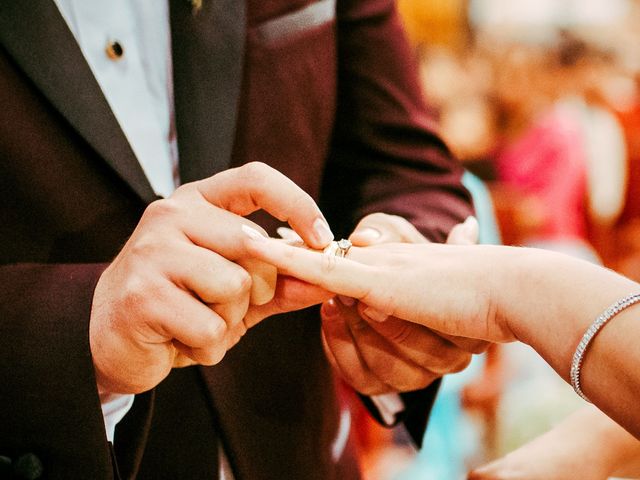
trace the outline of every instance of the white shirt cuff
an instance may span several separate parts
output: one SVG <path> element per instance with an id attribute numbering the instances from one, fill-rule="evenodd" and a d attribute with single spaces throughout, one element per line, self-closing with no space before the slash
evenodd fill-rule
<path id="1" fill-rule="evenodd" d="M 391 426 L 395 424 L 397 420 L 397 416 L 405 410 L 405 405 L 400 395 L 393 393 L 377 395 L 370 397 L 380 414 L 382 419 L 387 426 Z"/>
<path id="2" fill-rule="evenodd" d="M 133 404 L 135 396 L 134 394 L 110 394 L 101 397 L 101 407 L 108 441 L 113 442 L 114 440 L 116 426 L 130 410 Z"/>

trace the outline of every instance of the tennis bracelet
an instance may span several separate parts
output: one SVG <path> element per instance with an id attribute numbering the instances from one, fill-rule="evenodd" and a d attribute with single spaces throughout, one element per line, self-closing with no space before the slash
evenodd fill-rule
<path id="1" fill-rule="evenodd" d="M 578 395 L 589 403 L 591 403 L 582 390 L 580 384 L 581 367 L 583 362 L 586 351 L 592 341 L 602 328 L 610 320 L 622 311 L 640 301 L 640 293 L 636 293 L 624 297 L 617 301 L 609 307 L 599 316 L 596 319 L 584 334 L 574 354 L 571 366 L 570 375 L 571 384 Z"/>

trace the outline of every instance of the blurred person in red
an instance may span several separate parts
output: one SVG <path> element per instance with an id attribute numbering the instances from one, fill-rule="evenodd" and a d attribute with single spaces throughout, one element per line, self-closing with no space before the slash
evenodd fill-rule
<path id="1" fill-rule="evenodd" d="M 637 74 L 630 83 L 634 88 L 630 99 L 615 110 L 623 130 L 626 145 L 627 159 L 621 176 L 624 183 L 618 191 L 622 196 L 619 214 L 609 222 L 592 224 L 590 232 L 595 244 L 602 253 L 603 260 L 606 265 L 636 280 L 640 279 L 640 126 L 640 79 Z"/>
<path id="2" fill-rule="evenodd" d="M 537 219 L 537 230 L 531 237 L 524 239 L 525 243 L 551 248 L 569 248 L 576 251 L 585 247 L 586 227 L 586 213 L 584 200 L 587 180 L 585 142 L 580 123 L 565 105 L 557 103 L 543 89 L 544 74 L 532 72 L 544 68 L 545 56 L 539 52 L 533 52 L 520 47 L 511 52 L 506 69 L 498 74 L 502 79 L 497 90 L 506 124 L 503 146 L 496 157 L 497 176 L 501 183 L 525 195 L 535 207 L 535 211 L 528 213 Z M 561 75 L 566 75 L 565 69 L 553 69 Z M 559 77 L 556 82 L 563 82 L 563 78 Z M 558 98 L 558 93 L 552 96 Z"/>
<path id="3" fill-rule="evenodd" d="M 624 172 L 626 160 L 626 150 L 622 128 L 597 89 L 602 55 L 580 40 L 563 31 L 556 48 L 548 54 L 535 57 L 522 65 L 515 65 L 521 79 L 512 84 L 507 83 L 501 95 L 514 106 L 506 115 L 515 114 L 508 122 L 517 126 L 510 133 L 510 139 L 497 157 L 498 174 L 501 181 L 523 193 L 537 203 L 538 230 L 525 240 L 526 244 L 561 251 L 598 262 L 599 257 L 589 242 L 588 225 L 593 224 L 611 224 L 620 213 L 624 191 Z M 541 101 L 532 101 L 528 95 L 536 91 Z M 528 71 L 535 68 L 544 72 L 529 75 Z"/>

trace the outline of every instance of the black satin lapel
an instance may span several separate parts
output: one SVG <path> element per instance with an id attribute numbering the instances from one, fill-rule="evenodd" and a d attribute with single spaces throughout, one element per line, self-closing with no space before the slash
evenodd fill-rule
<path id="1" fill-rule="evenodd" d="M 229 167 L 234 141 L 239 97 L 241 88 L 245 41 L 245 0 L 227 0 L 203 1 L 201 10 L 194 12 L 190 2 L 186 0 L 170 0 L 173 59 L 175 110 L 181 179 L 183 183 L 207 177 Z"/>
<path id="2" fill-rule="evenodd" d="M 155 195 L 145 175 L 78 46 L 53 0 L 40 0 L 24 1 L 0 0 L 0 42 L 24 72 L 55 107 L 83 137 L 144 200 L 152 201 Z"/>

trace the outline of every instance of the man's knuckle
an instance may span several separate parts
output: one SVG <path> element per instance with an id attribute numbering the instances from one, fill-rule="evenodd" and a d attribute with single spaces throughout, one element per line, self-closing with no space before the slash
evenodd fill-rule
<path id="1" fill-rule="evenodd" d="M 198 362 L 203 365 L 209 366 L 214 365 L 220 362 L 224 357 L 226 353 L 226 350 L 221 348 L 209 348 L 199 355 Z"/>
<path id="2" fill-rule="evenodd" d="M 427 371 L 423 371 L 423 373 L 416 378 L 416 383 L 410 386 L 410 390 L 420 390 L 425 388 L 432 384 L 437 377 L 432 373 Z"/>
<path id="3" fill-rule="evenodd" d="M 452 357 L 449 352 L 440 348 L 429 349 L 423 350 L 419 363 L 423 369 L 430 371 L 434 374 L 441 375 L 452 372 L 452 369 L 458 365 L 458 357 Z"/>
<path id="4" fill-rule="evenodd" d="M 361 393 L 367 395 L 372 393 L 368 393 L 372 388 L 372 383 L 370 376 L 366 372 L 363 366 L 361 365 L 359 360 L 355 360 L 350 366 L 345 368 L 344 362 L 338 362 L 338 369 L 341 377 L 356 390 Z M 357 367 L 353 366 L 357 364 Z"/>
<path id="5" fill-rule="evenodd" d="M 457 371 L 461 371 L 467 368 L 471 362 L 472 358 L 472 354 L 468 354 L 466 355 L 461 357 L 459 363 L 459 370 Z"/>
<path id="6" fill-rule="evenodd" d="M 315 205 L 315 201 L 314 201 L 312 196 L 304 190 L 295 188 L 295 195 L 293 201 L 298 206 L 306 206 Z"/>
<path id="7" fill-rule="evenodd" d="M 245 315 L 234 329 L 234 334 L 238 340 L 234 343 L 236 343 L 245 335 L 250 327 L 250 325 L 246 320 L 246 315 Z"/>
<path id="8" fill-rule="evenodd" d="M 485 352 L 488 348 L 490 344 L 488 342 L 482 341 L 478 341 L 470 344 L 467 350 L 469 353 L 476 354 L 481 354 Z"/>
<path id="9" fill-rule="evenodd" d="M 211 351 L 215 350 L 219 350 L 219 346 L 224 340 L 228 330 L 226 324 L 222 321 L 205 321 L 202 326 L 199 334 L 203 345 L 209 345 Z"/>
<path id="10" fill-rule="evenodd" d="M 387 337 L 394 343 L 402 345 L 402 344 L 406 343 L 408 339 L 412 336 L 412 332 L 413 330 L 410 325 L 406 324 L 407 323 L 402 323 L 396 328 L 392 331 L 388 333 Z"/>
<path id="11" fill-rule="evenodd" d="M 296 191 L 291 197 L 288 203 L 289 210 L 293 212 L 306 211 L 308 207 L 314 204 L 313 200 L 308 194 L 303 191 Z"/>
<path id="12" fill-rule="evenodd" d="M 449 361 L 446 363 L 445 368 L 447 369 L 444 373 L 456 373 L 461 371 L 465 369 L 469 364 L 471 362 L 472 356 L 470 353 L 464 352 L 465 353 L 456 352 L 451 354 Z"/>
<path id="13" fill-rule="evenodd" d="M 423 389 L 433 382 L 435 377 L 433 373 L 423 369 L 412 369 L 409 373 L 403 376 L 398 376 L 393 380 L 392 380 L 394 388 L 399 391 L 404 392 Z"/>
<path id="14" fill-rule="evenodd" d="M 197 186 L 202 181 L 197 181 L 199 182 L 194 182 L 183 184 L 177 187 L 173 193 L 172 197 L 179 197 L 186 195 L 192 194 L 193 192 L 197 191 Z M 173 198 L 169 198 L 168 200 L 172 200 L 174 202 Z"/>
<path id="15" fill-rule="evenodd" d="M 265 176 L 269 174 L 271 169 L 265 163 L 255 161 L 247 163 L 240 167 L 239 173 L 242 178 L 250 182 L 254 182 L 263 180 Z"/>
<path id="16" fill-rule="evenodd" d="M 360 299 L 362 303 L 369 305 L 375 305 L 378 312 L 391 316 L 395 310 L 395 303 L 396 299 L 392 290 L 383 292 L 370 289 L 367 288 Z M 380 269 L 375 268 L 371 270 L 369 275 L 379 277 L 380 284 L 384 284 L 385 276 L 380 274 Z"/>
<path id="17" fill-rule="evenodd" d="M 138 238 L 131 244 L 129 252 L 135 258 L 141 258 L 148 259 L 155 256 L 163 249 L 163 245 L 158 240 L 158 236 L 150 233 L 138 236 Z"/>
<path id="18" fill-rule="evenodd" d="M 147 284 L 146 279 L 143 279 L 140 275 L 136 274 L 129 274 L 125 279 L 122 284 L 121 290 L 125 295 L 130 297 L 134 297 L 142 295 L 147 289 Z"/>
<path id="19" fill-rule="evenodd" d="M 227 289 L 229 296 L 233 297 L 237 297 L 242 296 L 250 291 L 252 283 L 251 276 L 245 270 L 238 268 L 231 272 L 228 276 L 226 280 L 227 285 Z"/>
<path id="20" fill-rule="evenodd" d="M 176 200 L 169 198 L 157 200 L 148 205 L 145 211 L 145 216 L 150 217 L 153 219 L 164 219 L 171 216 L 178 214 L 180 209 L 179 204 Z"/>
<path id="21" fill-rule="evenodd" d="M 369 382 L 363 382 L 359 384 L 352 384 L 353 388 L 357 391 L 363 395 L 367 396 L 371 396 L 376 395 L 383 393 L 379 387 Z"/>
<path id="22" fill-rule="evenodd" d="M 150 289 L 151 286 L 148 279 L 137 274 L 129 274 L 122 283 L 120 291 L 124 301 L 126 309 L 131 312 L 144 310 L 148 302 L 149 297 L 151 296 Z"/>

